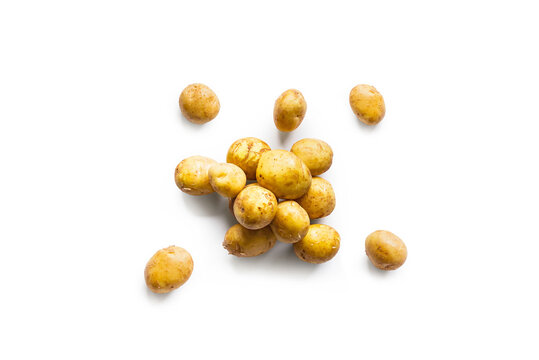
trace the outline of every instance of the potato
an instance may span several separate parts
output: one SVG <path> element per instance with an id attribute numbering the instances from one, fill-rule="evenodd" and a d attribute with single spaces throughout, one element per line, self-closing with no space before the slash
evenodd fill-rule
<path id="1" fill-rule="evenodd" d="M 319 177 L 313 177 L 312 180 L 311 185 L 306 194 L 296 200 L 300 206 L 304 208 L 309 215 L 310 219 L 318 219 L 330 215 L 334 209 L 336 204 L 336 200 L 334 191 L 329 181 Z"/>
<path id="2" fill-rule="evenodd" d="M 227 154 L 227 163 L 231 163 L 237 165 L 245 172 L 247 179 L 252 180 L 256 179 L 256 171 L 258 163 L 262 153 L 271 150 L 268 144 L 261 140 L 253 137 L 247 137 L 235 141 L 230 147 Z"/>
<path id="3" fill-rule="evenodd" d="M 270 190 L 279 198 L 292 200 L 300 197 L 306 193 L 311 183 L 311 175 L 309 169 L 301 159 L 292 153 L 284 150 L 272 150 L 263 153 L 258 164 L 256 175 L 257 182 L 262 186 Z"/>
<path id="4" fill-rule="evenodd" d="M 181 94 L 179 100 L 179 105 L 182 113 L 187 120 L 197 124 L 203 124 L 210 121 L 216 117 L 220 109 L 220 103 L 215 93 L 208 87 L 202 84 L 191 84 L 184 89 Z"/>
<path id="5" fill-rule="evenodd" d="M 279 240 L 286 243 L 294 243 L 300 241 L 308 232 L 310 221 L 308 214 L 296 201 L 285 201 L 278 204 L 277 212 L 270 226 L 277 238 Z"/>
<path id="6" fill-rule="evenodd" d="M 184 192 L 191 195 L 205 195 L 214 192 L 214 191 L 210 183 L 208 172 L 210 167 L 217 163 L 212 159 L 201 156 L 192 156 L 181 161 L 177 166 L 175 170 L 175 182 L 179 189 Z"/>
<path id="7" fill-rule="evenodd" d="M 382 270 L 394 270 L 403 265 L 407 257 L 407 249 L 403 241 L 394 234 L 388 231 L 379 230 L 370 234 L 365 241 L 365 250 L 368 257 L 374 266 Z"/>
<path id="8" fill-rule="evenodd" d="M 319 264 L 330 260 L 336 255 L 340 247 L 340 236 L 337 231 L 328 225 L 320 224 L 314 224 L 309 227 L 308 234 L 301 240 L 293 244 L 295 254 L 303 261 L 315 264 Z"/>
<path id="9" fill-rule="evenodd" d="M 239 224 L 236 224 L 229 229 L 225 235 L 223 246 L 231 254 L 240 257 L 250 257 L 260 255 L 271 249 L 275 244 L 276 238 L 272 231 L 268 226 L 257 230 L 251 230 L 244 227 Z"/>
<path id="10" fill-rule="evenodd" d="M 372 85 L 360 84 L 352 89 L 349 96 L 350 105 L 353 111 L 360 121 L 368 125 L 374 125 L 380 122 L 384 118 L 385 112 L 385 105 L 383 97 Z"/>
<path id="11" fill-rule="evenodd" d="M 233 164 L 225 163 L 218 163 L 220 164 L 215 164 L 210 167 L 208 173 L 210 183 L 213 189 L 219 194 L 228 198 L 233 198 L 246 186 L 246 176 L 242 169 Z"/>
<path id="12" fill-rule="evenodd" d="M 293 89 L 289 89 L 281 94 L 277 99 L 274 106 L 274 122 L 279 131 L 288 132 L 295 130 L 303 121 L 307 108 L 306 102 L 300 91 Z"/>
<path id="13" fill-rule="evenodd" d="M 146 284 L 151 291 L 155 293 L 167 293 L 183 285 L 188 280 L 192 273 L 194 264 L 191 255 L 183 248 L 176 246 L 170 246 L 156 252 L 148 262 L 145 268 L 144 275 Z"/>
<path id="14" fill-rule="evenodd" d="M 333 152 L 330 146 L 322 140 L 306 138 L 298 141 L 292 146 L 291 151 L 293 153 L 297 156 L 306 164 L 310 171 L 312 176 L 319 175 L 327 171 L 332 164 Z"/>
<path id="15" fill-rule="evenodd" d="M 277 211 L 277 200 L 274 194 L 270 191 L 256 184 L 250 184 L 239 193 L 234 202 L 233 208 L 234 214 L 238 222 L 245 228 L 253 230 L 260 229 L 270 224 L 274 217 Z"/>

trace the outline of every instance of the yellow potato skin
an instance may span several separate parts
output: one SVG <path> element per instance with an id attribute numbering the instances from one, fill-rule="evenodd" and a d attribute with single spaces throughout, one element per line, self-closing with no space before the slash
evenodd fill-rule
<path id="1" fill-rule="evenodd" d="M 308 231 L 310 223 L 309 217 L 306 211 L 295 201 L 285 201 L 278 204 L 277 212 L 270 226 L 276 237 L 280 241 L 286 243 L 295 243 L 304 238 Z"/>
<path id="2" fill-rule="evenodd" d="M 216 164 L 216 160 L 201 156 L 192 156 L 181 161 L 177 166 L 175 170 L 175 182 L 180 190 L 190 195 L 205 195 L 214 192 L 210 182 L 208 173 L 209 169 L 212 165 Z"/>
<path id="3" fill-rule="evenodd" d="M 203 124 L 210 121 L 216 117 L 220 109 L 220 103 L 215 93 L 210 88 L 203 84 L 196 83 L 187 86 L 182 92 L 179 98 L 179 104 L 181 111 L 185 118 L 191 122 L 198 124 Z"/>
<path id="4" fill-rule="evenodd" d="M 382 270 L 394 270 L 403 265 L 407 257 L 407 250 L 406 246 L 402 240 L 394 234 L 388 231 L 382 230 L 377 230 L 368 236 L 365 241 L 365 250 L 368 257 L 374 266 Z"/>
<path id="5" fill-rule="evenodd" d="M 349 96 L 350 105 L 353 111 L 360 121 L 368 125 L 374 125 L 380 122 L 384 118 L 385 112 L 385 104 L 382 95 L 372 85 L 360 84 L 352 89 Z"/>
<path id="6" fill-rule="evenodd" d="M 273 150 L 263 153 L 258 164 L 256 175 L 257 182 L 262 186 L 270 190 L 279 198 L 291 200 L 299 198 L 306 193 L 310 186 L 312 177 L 308 168 L 302 160 L 293 153 L 283 150 Z"/>
<path id="7" fill-rule="evenodd" d="M 176 246 L 170 246 L 156 252 L 148 262 L 145 268 L 144 275 L 146 284 L 151 291 L 155 293 L 167 293 L 183 285 L 188 280 L 192 273 L 194 264 L 191 255 L 183 248 Z"/>
<path id="8" fill-rule="evenodd" d="M 336 204 L 336 199 L 334 191 L 329 181 L 319 177 L 313 177 L 312 180 L 311 185 L 306 194 L 296 200 L 300 206 L 304 208 L 309 215 L 310 219 L 318 219 L 330 215 L 334 209 Z"/>
<path id="9" fill-rule="evenodd" d="M 239 224 L 236 224 L 229 229 L 225 235 L 223 246 L 230 254 L 240 257 L 249 257 L 261 255 L 271 249 L 275 244 L 276 238 L 272 231 L 268 226 L 257 230 L 251 230 L 244 227 Z"/>
<path id="10" fill-rule="evenodd" d="M 307 138 L 298 141 L 292 146 L 291 151 L 293 153 L 297 156 L 306 164 L 310 171 L 312 176 L 319 175 L 327 171 L 332 166 L 333 152 L 331 148 L 325 141 Z"/>
<path id="11" fill-rule="evenodd" d="M 274 122 L 279 131 L 288 132 L 295 130 L 303 121 L 307 108 L 306 102 L 301 92 L 294 89 L 289 89 L 280 95 L 275 102 L 274 109 Z"/>
<path id="12" fill-rule="evenodd" d="M 208 173 L 210 183 L 214 191 L 224 197 L 233 198 L 246 186 L 246 176 L 243 170 L 234 164 L 226 163 L 218 163 L 220 164 L 215 164 L 210 167 Z"/>
<path id="13" fill-rule="evenodd" d="M 320 264 L 330 260 L 338 253 L 340 246 L 340 236 L 337 231 L 328 225 L 320 224 L 314 224 L 309 227 L 308 233 L 302 240 L 293 244 L 295 254 L 303 261 L 315 264 Z"/>
<path id="14" fill-rule="evenodd" d="M 277 200 L 275 196 L 271 191 L 256 184 L 250 184 L 241 191 L 236 198 L 233 205 L 233 212 L 238 222 L 244 227 L 251 230 L 260 229 L 270 224 L 274 217 L 277 211 Z"/>
<path id="15" fill-rule="evenodd" d="M 226 163 L 231 163 L 237 165 L 245 172 L 247 179 L 252 180 L 256 179 L 256 171 L 258 163 L 262 153 L 271 150 L 268 144 L 258 138 L 250 137 L 235 140 L 235 142 L 230 146 L 227 155 Z"/>

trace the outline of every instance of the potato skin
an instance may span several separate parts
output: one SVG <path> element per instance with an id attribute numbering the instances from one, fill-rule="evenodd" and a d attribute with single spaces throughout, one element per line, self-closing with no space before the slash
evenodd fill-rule
<path id="1" fill-rule="evenodd" d="M 384 118 L 385 112 L 385 104 L 382 95 L 372 85 L 360 84 L 352 89 L 349 96 L 350 105 L 353 111 L 360 121 L 368 125 L 374 125 L 380 122 Z"/>
<path id="2" fill-rule="evenodd" d="M 406 246 L 402 240 L 394 234 L 388 231 L 382 230 L 378 230 L 368 235 L 365 241 L 365 250 L 368 257 L 374 266 L 382 270 L 394 270 L 403 265 L 407 257 L 407 250 Z"/>
<path id="3" fill-rule="evenodd" d="M 310 171 L 312 176 L 319 175 L 327 171 L 332 166 L 333 152 L 331 148 L 325 141 L 307 138 L 298 141 L 292 146 L 291 151 L 293 153 L 297 156 L 306 164 Z"/>
<path id="4" fill-rule="evenodd" d="M 275 196 L 271 191 L 256 184 L 250 184 L 241 191 L 236 198 L 233 205 L 233 212 L 238 222 L 244 227 L 251 230 L 260 229 L 270 224 L 274 217 L 277 211 L 277 200 Z"/>
<path id="5" fill-rule="evenodd" d="M 175 180 L 176 184 L 180 190 L 190 195 L 203 195 L 215 192 L 211 186 L 208 173 L 209 168 L 217 162 L 215 160 L 201 156 L 191 156 L 181 161 L 177 166 L 175 170 Z"/>
<path id="6" fill-rule="evenodd" d="M 295 130 L 303 121 L 307 108 L 306 102 L 301 92 L 294 89 L 289 89 L 282 93 L 275 102 L 274 109 L 274 122 L 279 131 L 288 132 Z"/>
<path id="7" fill-rule="evenodd" d="M 295 201 L 285 201 L 278 204 L 277 212 L 270 226 L 276 237 L 280 241 L 286 243 L 295 243 L 304 238 L 308 231 L 310 223 L 309 217 L 306 211 Z"/>
<path id="8" fill-rule="evenodd" d="M 191 255 L 183 248 L 176 246 L 170 246 L 156 252 L 148 262 L 145 268 L 144 275 L 146 284 L 151 291 L 155 293 L 167 293 L 183 285 L 190 277 L 192 273 L 194 264 Z"/>
<path id="9" fill-rule="evenodd" d="M 239 224 L 236 224 L 229 229 L 225 235 L 223 246 L 230 254 L 240 257 L 251 257 L 260 255 L 271 249 L 275 244 L 276 238 L 272 231 L 268 226 L 257 230 L 251 230 L 244 227 Z"/>
<path id="10" fill-rule="evenodd" d="M 256 171 L 258 163 L 262 153 L 271 150 L 268 144 L 258 138 L 250 137 L 235 140 L 235 142 L 230 146 L 227 155 L 226 163 L 231 163 L 237 165 L 245 172 L 247 179 L 252 180 L 256 179 Z"/>
<path id="11" fill-rule="evenodd" d="M 309 169 L 302 160 L 293 153 L 283 150 L 273 150 L 263 153 L 258 164 L 256 175 L 257 182 L 262 186 L 270 190 L 279 198 L 291 200 L 299 198 L 307 192 L 311 184 L 311 175 Z"/>
<path id="12" fill-rule="evenodd" d="M 187 86 L 182 92 L 179 98 L 179 104 L 181 111 L 185 118 L 191 122 L 198 124 L 203 124 L 210 121 L 216 117 L 220 109 L 220 103 L 215 93 L 210 88 L 203 84 L 196 83 Z"/>
<path id="13" fill-rule="evenodd" d="M 224 197 L 233 198 L 246 186 L 246 176 L 242 169 L 233 164 L 227 163 L 218 163 L 220 164 L 215 164 L 210 167 L 208 173 L 210 183 L 214 191 Z"/>
<path id="14" fill-rule="evenodd" d="M 318 264 L 326 262 L 332 259 L 337 253 L 340 247 L 340 236 L 337 231 L 328 225 L 320 224 L 312 224 L 309 228 L 307 235 L 300 241 L 293 244 L 295 254 L 302 260 L 309 263 Z"/>
<path id="15" fill-rule="evenodd" d="M 309 215 L 310 219 L 318 219 L 330 215 L 335 208 L 336 202 L 335 194 L 331 184 L 325 179 L 318 177 L 313 177 L 312 180 L 311 185 L 306 194 L 296 200 L 300 206 L 304 208 Z"/>

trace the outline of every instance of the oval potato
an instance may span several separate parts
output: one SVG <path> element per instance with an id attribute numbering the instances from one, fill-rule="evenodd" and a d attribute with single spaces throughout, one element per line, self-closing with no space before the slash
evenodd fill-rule
<path id="1" fill-rule="evenodd" d="M 318 264 L 326 262 L 332 259 L 337 253 L 340 247 L 340 236 L 337 231 L 328 225 L 320 224 L 314 224 L 309 227 L 308 233 L 302 240 L 293 244 L 295 254 L 302 260 L 309 263 Z"/>
<path id="2" fill-rule="evenodd" d="M 237 165 L 245 172 L 247 179 L 252 180 L 256 179 L 256 171 L 258 163 L 262 153 L 271 150 L 268 144 L 258 138 L 250 137 L 235 140 L 235 142 L 230 146 L 227 155 L 226 163 L 231 163 Z"/>
<path id="3" fill-rule="evenodd" d="M 274 109 L 274 122 L 279 131 L 288 132 L 295 130 L 303 121 L 307 108 L 306 102 L 301 92 L 294 89 L 289 89 L 280 95 L 275 102 Z"/>
<path id="4" fill-rule="evenodd" d="M 234 201 L 233 208 L 234 215 L 239 223 L 244 227 L 248 229 L 254 230 L 262 228 L 270 224 L 274 217 L 277 211 L 277 200 L 275 196 L 271 191 L 256 184 L 250 184 L 239 193 Z"/>
<path id="5" fill-rule="evenodd" d="M 382 270 L 394 270 L 403 265 L 407 258 L 407 248 L 403 241 L 396 235 L 388 231 L 383 230 L 379 230 L 370 234 L 365 241 L 365 250 L 368 257 L 374 266 Z"/>
<path id="6" fill-rule="evenodd" d="M 148 262 L 145 268 L 144 275 L 146 284 L 151 291 L 155 293 L 167 293 L 183 285 L 188 280 L 192 273 L 194 264 L 191 255 L 183 248 L 176 246 L 170 246 L 156 252 Z"/>
<path id="7" fill-rule="evenodd" d="M 329 181 L 319 177 L 313 177 L 311 184 L 306 194 L 296 200 L 300 206 L 304 208 L 309 215 L 310 219 L 318 219 L 330 215 L 334 209 L 336 204 L 336 199 L 334 191 Z"/>
<path id="8" fill-rule="evenodd" d="M 360 84 L 352 89 L 349 96 L 350 105 L 353 111 L 359 120 L 368 125 L 374 125 L 380 122 L 384 117 L 386 109 L 383 97 L 372 85 Z"/>
<path id="9" fill-rule="evenodd" d="M 220 164 L 215 164 L 210 167 L 208 173 L 210 183 L 214 191 L 215 191 L 222 196 L 229 198 L 233 198 L 246 186 L 246 176 L 243 170 L 234 164 L 226 163 L 218 163 Z"/>
<path id="10" fill-rule="evenodd" d="M 177 166 L 175 170 L 175 182 L 180 190 L 190 195 L 205 195 L 214 192 L 209 179 L 208 170 L 212 165 L 217 164 L 215 160 L 202 156 L 191 156 L 181 161 Z"/>
<path id="11" fill-rule="evenodd" d="M 287 243 L 294 243 L 300 241 L 308 232 L 310 221 L 308 214 L 296 201 L 284 201 L 278 204 L 276 214 L 270 225 L 278 240 Z"/>
<path id="12" fill-rule="evenodd" d="M 327 171 L 332 166 L 333 152 L 331 148 L 325 141 L 307 138 L 298 141 L 292 146 L 291 151 L 293 153 L 297 156 L 306 164 L 310 171 L 312 176 L 319 175 Z"/>
<path id="13" fill-rule="evenodd" d="M 182 92 L 179 98 L 179 104 L 181 111 L 185 118 L 191 122 L 198 124 L 203 124 L 210 121 L 216 117 L 220 109 L 220 103 L 215 93 L 210 88 L 203 84 L 196 83 L 187 86 Z"/>
<path id="14" fill-rule="evenodd" d="M 248 229 L 238 224 L 236 224 L 229 229 L 225 235 L 223 246 L 230 254 L 240 257 L 249 257 L 261 255 L 271 249 L 275 244 L 276 238 L 272 231 L 268 226 L 261 229 L 253 230 Z"/>

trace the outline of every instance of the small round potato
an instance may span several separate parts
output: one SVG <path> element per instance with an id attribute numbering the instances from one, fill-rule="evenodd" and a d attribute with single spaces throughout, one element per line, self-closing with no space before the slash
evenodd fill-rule
<path id="1" fill-rule="evenodd" d="M 170 246 L 156 252 L 148 262 L 144 272 L 145 280 L 148 287 L 153 293 L 167 293 L 183 285 L 188 280 L 192 273 L 194 264 L 191 255 L 184 249 L 177 246 Z"/>
<path id="2" fill-rule="evenodd" d="M 318 177 L 313 177 L 311 185 L 306 194 L 296 200 L 300 206 L 304 208 L 309 215 L 310 219 L 318 219 L 330 215 L 335 208 L 336 202 L 335 194 L 331 184 L 325 179 Z"/>
<path id="3" fill-rule="evenodd" d="M 294 89 L 289 89 L 281 94 L 277 99 L 274 106 L 274 122 L 279 131 L 288 132 L 295 130 L 303 121 L 307 108 L 306 102 L 301 92 Z"/>
<path id="4" fill-rule="evenodd" d="M 407 257 L 407 249 L 403 241 L 393 233 L 383 230 L 379 230 L 370 234 L 365 241 L 365 250 L 368 257 L 374 266 L 382 270 L 394 270 L 403 265 Z"/>
<path id="5" fill-rule="evenodd" d="M 308 167 L 312 176 L 319 175 L 327 171 L 332 164 L 333 152 L 330 146 L 322 140 L 306 138 L 298 141 L 291 147 L 291 152 L 298 156 Z"/>
<path id="6" fill-rule="evenodd" d="M 247 137 L 235 141 L 230 147 L 227 154 L 227 163 L 231 163 L 237 165 L 245 172 L 247 179 L 252 180 L 256 179 L 256 171 L 258 163 L 262 153 L 271 149 L 267 143 L 257 138 L 251 137 Z"/>
<path id="7" fill-rule="evenodd" d="M 208 172 L 209 168 L 217 162 L 212 159 L 201 156 L 192 156 L 181 161 L 177 166 L 175 170 L 175 182 L 179 189 L 184 192 L 191 195 L 205 195 L 214 192 L 214 191 L 210 183 Z"/>
<path id="8" fill-rule="evenodd" d="M 229 229 L 225 235 L 223 246 L 230 254 L 240 257 L 249 257 L 261 255 L 271 249 L 275 244 L 276 238 L 272 231 L 268 226 L 257 230 L 251 230 L 244 227 L 239 224 L 236 224 Z"/>
<path id="9" fill-rule="evenodd" d="M 188 121 L 198 124 L 203 124 L 215 118 L 220 110 L 220 103 L 215 93 L 208 87 L 202 84 L 191 84 L 184 89 L 181 94 L 179 100 L 179 105 L 182 113 Z"/>
<path id="10" fill-rule="evenodd" d="M 349 96 L 350 105 L 353 111 L 360 121 L 368 125 L 374 125 L 380 122 L 384 118 L 385 112 L 385 104 L 382 95 L 372 85 L 360 84 L 352 89 Z"/>
<path id="11" fill-rule="evenodd" d="M 234 214 L 238 222 L 245 228 L 253 230 L 260 229 L 270 224 L 274 217 L 277 211 L 277 200 L 275 196 L 271 191 L 256 184 L 250 184 L 239 193 L 234 202 L 233 208 Z"/>
<path id="12" fill-rule="evenodd" d="M 302 160 L 293 153 L 283 150 L 272 150 L 263 153 L 258 164 L 256 175 L 257 182 L 262 186 L 270 190 L 279 198 L 292 200 L 300 197 L 306 193 L 310 186 L 311 182 L 311 175 L 309 169 Z"/>
<path id="13" fill-rule="evenodd" d="M 277 238 L 279 240 L 285 243 L 295 243 L 304 238 L 308 231 L 310 223 L 309 217 L 306 211 L 295 201 L 285 201 L 278 204 L 277 212 L 270 226 Z"/>
<path id="14" fill-rule="evenodd" d="M 246 181 L 246 176 L 242 169 L 233 164 L 227 163 L 218 163 L 220 164 L 215 164 L 210 167 L 208 173 L 210 183 L 213 189 L 219 194 L 228 198 L 233 198 L 245 187 Z"/>
<path id="15" fill-rule="evenodd" d="M 293 244 L 295 254 L 302 260 L 309 263 L 318 264 L 326 262 L 333 258 L 337 253 L 340 247 L 340 236 L 337 231 L 328 225 L 320 224 L 314 224 L 309 227 L 307 235 L 300 241 Z"/>

